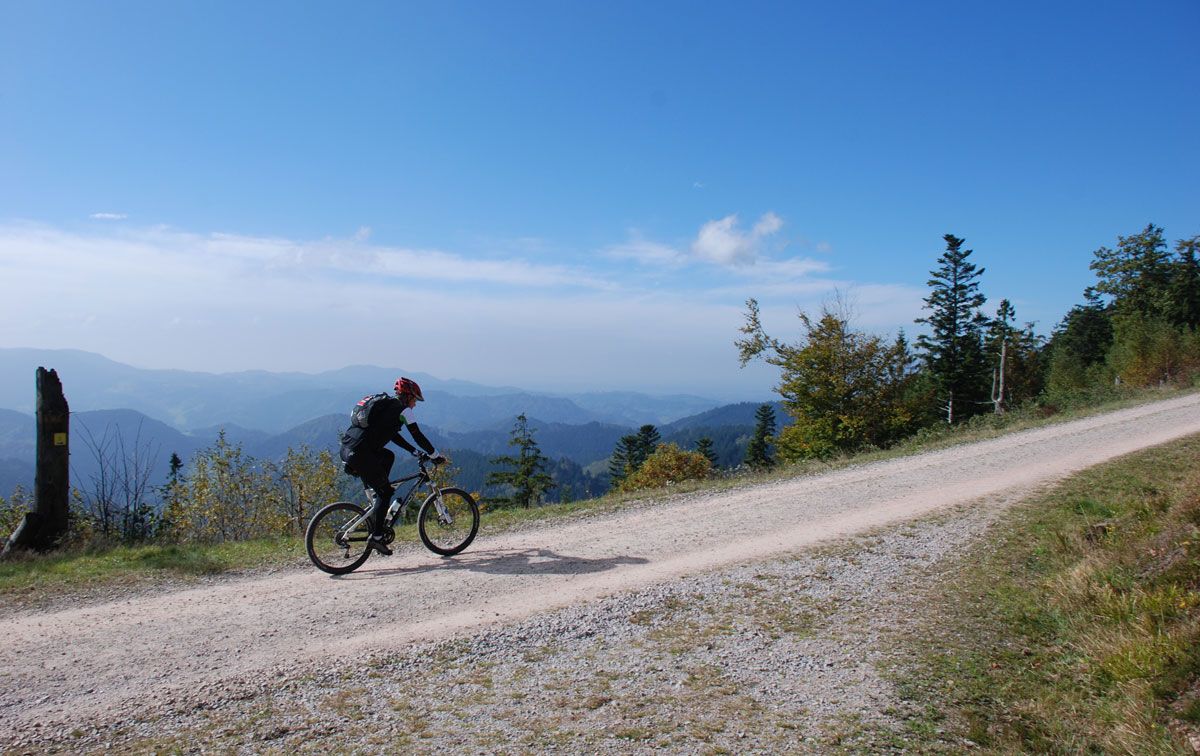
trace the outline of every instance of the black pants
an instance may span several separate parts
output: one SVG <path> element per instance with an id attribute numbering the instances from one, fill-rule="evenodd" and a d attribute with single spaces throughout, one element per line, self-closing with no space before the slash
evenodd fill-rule
<path id="1" fill-rule="evenodd" d="M 390 472 L 395 459 L 395 454 L 386 448 L 369 450 L 365 449 L 356 450 L 343 446 L 340 451 L 341 458 L 361 479 L 366 487 L 370 488 L 377 498 L 371 513 L 372 529 L 373 533 L 381 532 L 384 524 L 383 519 L 395 489 L 390 483 Z"/>

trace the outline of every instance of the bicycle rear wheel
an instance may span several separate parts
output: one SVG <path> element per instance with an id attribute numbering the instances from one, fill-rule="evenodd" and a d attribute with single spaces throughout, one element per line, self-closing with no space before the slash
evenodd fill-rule
<path id="1" fill-rule="evenodd" d="M 306 549 L 311 560 L 318 569 L 336 575 L 349 573 L 361 566 L 371 554 L 367 542 L 370 534 L 365 522 L 352 530 L 348 530 L 365 512 L 364 508 L 349 502 L 335 502 L 324 507 L 314 515 L 307 528 L 305 538 Z"/>
<path id="2" fill-rule="evenodd" d="M 480 518 L 477 504 L 467 492 L 454 488 L 444 488 L 437 494 L 431 494 L 423 503 L 418 513 L 418 530 L 421 540 L 431 551 L 444 556 L 451 556 L 459 553 L 470 545 L 478 530 Z M 437 506 L 440 498 L 441 507 Z"/>

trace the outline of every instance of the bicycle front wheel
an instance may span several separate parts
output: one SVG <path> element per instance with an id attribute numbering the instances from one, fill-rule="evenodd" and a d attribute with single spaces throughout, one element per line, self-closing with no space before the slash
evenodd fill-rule
<path id="1" fill-rule="evenodd" d="M 451 556 L 459 553 L 469 546 L 478 531 L 480 519 L 478 507 L 471 495 L 461 489 L 446 488 L 426 498 L 418 513 L 418 530 L 421 539 L 428 549 L 443 556 Z"/>
<path id="2" fill-rule="evenodd" d="M 316 513 L 308 525 L 305 537 L 306 549 L 311 560 L 318 569 L 336 575 L 352 572 L 364 563 L 371 553 L 367 541 L 370 534 L 365 521 L 352 528 L 365 514 L 364 508 L 349 502 L 336 502 L 326 506 Z"/>

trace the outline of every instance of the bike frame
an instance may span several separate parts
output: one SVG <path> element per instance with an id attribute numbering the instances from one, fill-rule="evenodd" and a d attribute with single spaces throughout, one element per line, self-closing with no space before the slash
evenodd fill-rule
<path id="1" fill-rule="evenodd" d="M 407 510 L 418 488 L 425 484 L 429 484 L 430 490 L 435 497 L 435 505 L 440 519 L 447 524 L 453 523 L 453 518 L 442 502 L 440 491 L 434 484 L 422 460 L 419 464 L 419 472 L 388 482 L 397 490 L 388 505 L 388 510 L 395 502 L 402 502 L 386 524 L 391 529 Z M 352 521 L 341 533 L 351 533 L 361 526 L 365 525 L 371 514 L 373 508 L 373 504 L 364 515 Z M 417 481 L 407 490 L 402 499 L 399 495 L 399 486 L 411 480 Z"/>

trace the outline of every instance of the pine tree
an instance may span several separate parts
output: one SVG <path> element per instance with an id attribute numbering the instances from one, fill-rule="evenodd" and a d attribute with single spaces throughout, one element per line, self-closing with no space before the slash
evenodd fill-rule
<path id="1" fill-rule="evenodd" d="M 1106 358 L 1115 338 L 1110 306 L 1106 306 L 1095 289 L 1090 287 L 1084 290 L 1084 303 L 1073 306 L 1055 330 L 1045 351 L 1048 367 L 1045 380 L 1047 398 L 1050 402 L 1073 401 L 1093 390 L 1101 381 L 1106 383 L 1112 379 L 1105 371 Z"/>
<path id="2" fill-rule="evenodd" d="M 1052 338 L 1050 347 L 1053 352 L 1065 352 L 1084 367 L 1092 365 L 1103 361 L 1113 341 L 1113 327 L 1108 309 L 1101 300 L 1095 289 L 1090 287 L 1084 290 L 1085 302 L 1072 308 L 1064 318 Z"/>
<path id="3" fill-rule="evenodd" d="M 522 414 L 516 418 L 508 445 L 518 449 L 517 456 L 502 456 L 490 459 L 491 464 L 508 466 L 512 469 L 490 472 L 485 484 L 506 486 L 510 493 L 507 497 L 489 497 L 487 501 L 500 505 L 519 505 L 525 508 L 541 503 L 543 495 L 555 486 L 551 477 L 546 471 L 549 461 L 541 452 L 533 437 L 534 431 L 529 427 L 526 415 Z"/>
<path id="4" fill-rule="evenodd" d="M 160 538 L 173 539 L 176 534 L 173 518 L 179 515 L 184 493 L 183 489 L 185 484 L 182 474 L 183 462 L 177 453 L 172 452 L 169 459 L 169 471 L 166 483 L 159 488 L 159 494 L 162 504 L 155 532 L 156 536 Z"/>
<path id="5" fill-rule="evenodd" d="M 632 472 L 631 461 L 636 455 L 636 449 L 638 445 L 638 438 L 636 434 L 629 434 L 619 439 L 610 458 L 608 471 L 612 485 L 616 487 Z"/>
<path id="6" fill-rule="evenodd" d="M 1173 323 L 1178 326 L 1194 329 L 1200 328 L 1200 263 L 1197 259 L 1197 253 L 1200 249 L 1200 236 L 1195 236 L 1190 239 L 1180 240 L 1175 244 L 1178 257 L 1173 263 L 1169 290 L 1170 310 L 1169 314 Z"/>
<path id="7" fill-rule="evenodd" d="M 660 433 L 654 425 L 646 424 L 641 427 L 636 435 L 636 443 L 633 449 L 633 453 L 629 461 L 632 472 L 636 472 L 657 448 L 661 440 Z"/>
<path id="8" fill-rule="evenodd" d="M 964 239 L 947 234 L 943 237 L 948 244 L 927 284 L 933 289 L 924 302 L 931 314 L 915 322 L 929 325 L 931 333 L 918 337 L 917 346 L 923 350 L 926 367 L 934 378 L 945 407 L 947 424 L 965 418 L 979 411 L 986 393 L 985 376 L 991 377 L 983 355 L 982 334 L 988 319 L 978 310 L 987 299 L 979 291 L 979 278 L 985 270 L 967 261 L 973 250 L 963 250 Z"/>
<path id="9" fill-rule="evenodd" d="M 774 466 L 775 462 L 770 446 L 771 437 L 775 435 L 776 421 L 773 408 L 770 404 L 763 404 L 755 412 L 756 425 L 754 433 L 747 447 L 745 459 L 745 465 L 755 469 L 768 469 Z"/>
<path id="10" fill-rule="evenodd" d="M 714 471 L 718 468 L 718 458 L 714 448 L 712 439 L 706 436 L 698 439 L 696 443 L 696 451 L 708 459 Z"/>

